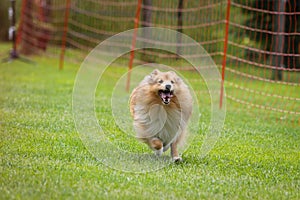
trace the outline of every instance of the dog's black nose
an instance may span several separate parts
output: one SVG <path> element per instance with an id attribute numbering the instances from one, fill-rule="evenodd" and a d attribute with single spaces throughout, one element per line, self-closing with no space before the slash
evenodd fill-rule
<path id="1" fill-rule="evenodd" d="M 172 86 L 168 84 L 168 85 L 165 86 L 166 90 L 170 90 Z"/>

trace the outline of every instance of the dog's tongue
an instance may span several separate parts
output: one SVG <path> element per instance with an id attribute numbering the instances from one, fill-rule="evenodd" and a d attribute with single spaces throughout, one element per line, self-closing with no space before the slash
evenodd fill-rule
<path id="1" fill-rule="evenodd" d="M 171 93 L 169 92 L 163 93 L 165 92 L 161 93 L 161 97 L 164 99 L 168 99 L 171 98 Z"/>

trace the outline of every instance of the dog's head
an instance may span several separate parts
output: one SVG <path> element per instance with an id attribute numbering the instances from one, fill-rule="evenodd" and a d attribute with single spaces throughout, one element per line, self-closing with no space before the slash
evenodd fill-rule
<path id="1" fill-rule="evenodd" d="M 162 72 L 157 69 L 155 69 L 147 78 L 147 82 L 152 85 L 151 90 L 160 98 L 161 98 L 163 104 L 166 105 L 170 104 L 170 103 L 172 99 L 179 91 L 180 85 L 182 81 L 176 74 L 175 72 L 171 71 L 166 72 Z"/>

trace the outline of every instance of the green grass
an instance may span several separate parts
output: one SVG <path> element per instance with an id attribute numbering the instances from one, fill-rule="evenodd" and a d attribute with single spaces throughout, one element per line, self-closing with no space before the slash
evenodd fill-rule
<path id="1" fill-rule="evenodd" d="M 215 147 L 203 160 L 199 158 L 201 143 L 203 138 L 202 134 L 196 135 L 193 142 L 183 155 L 184 162 L 180 164 L 172 164 L 158 171 L 139 174 L 122 172 L 107 167 L 93 157 L 82 143 L 75 127 L 72 114 L 72 93 L 74 80 L 79 66 L 66 62 L 64 70 L 59 72 L 56 59 L 42 58 L 32 58 L 38 62 L 36 66 L 24 64 L 18 61 L 12 63 L 0 65 L 0 199 L 296 199 L 300 199 L 300 127 L 292 123 L 278 123 L 277 115 L 269 114 L 268 118 L 264 119 L 260 118 L 261 110 L 245 108 L 236 102 L 227 101 L 227 116 L 224 130 Z M 111 120 L 109 106 L 105 104 L 97 105 L 96 109 L 98 119 L 106 129 L 115 132 L 116 137 L 122 136 Z M 106 73 L 107 79 L 112 81 L 127 69 L 116 65 Z M 207 122 L 209 118 L 209 99 L 205 96 L 200 103 L 204 118 L 202 123 Z M 103 86 L 101 95 L 96 95 L 96 102 L 106 101 L 110 98 L 111 90 Z M 7 46 L 0 45 L 2 57 L 6 56 Z M 200 87 L 204 87 L 203 82 L 191 82 Z M 137 144 L 133 141 L 129 146 Z M 111 82 L 106 82 L 108 88 Z M 201 95 L 206 94 L 204 89 Z"/>

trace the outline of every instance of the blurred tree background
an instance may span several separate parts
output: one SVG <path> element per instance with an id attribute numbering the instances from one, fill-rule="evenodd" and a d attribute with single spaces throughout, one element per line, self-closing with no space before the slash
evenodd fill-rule
<path id="1" fill-rule="evenodd" d="M 0 40 L 3 41 L 8 41 L 8 32 L 9 24 L 8 14 L 8 10 L 10 3 L 10 1 L 8 0 L 1 0 L 0 3 L 0 22 L 1 26 L 0 31 Z"/>
<path id="2" fill-rule="evenodd" d="M 277 51 L 274 47 L 272 41 L 277 36 L 269 32 L 278 32 L 278 15 L 273 13 L 278 11 L 278 2 L 283 1 L 285 2 L 284 12 L 289 13 L 296 12 L 300 12 L 300 4 L 299 0 L 235 0 L 231 2 L 246 5 L 247 9 L 231 9 L 231 16 L 240 23 L 251 28 L 265 31 L 258 32 L 245 29 L 245 34 L 251 45 L 257 49 L 261 49 L 268 52 Z M 73 21 L 89 26 L 91 29 L 82 28 L 71 23 L 69 26 L 69 31 L 75 31 L 84 38 L 87 37 L 92 38 L 90 46 L 103 40 L 109 35 L 106 34 L 96 33 L 90 30 L 101 27 L 109 33 L 116 33 L 133 27 L 133 21 L 123 21 L 117 26 L 112 26 L 111 21 L 101 20 L 94 21 L 87 16 L 78 14 L 81 10 L 71 12 L 70 17 Z M 100 14 L 107 17 L 117 17 L 121 16 L 130 17 L 135 11 L 135 6 L 130 7 L 131 9 L 120 7 L 101 7 L 101 4 L 97 7 L 89 1 L 75 0 L 71 2 L 82 10 L 88 10 L 94 14 Z M 9 27 L 8 10 L 11 0 L 0 0 L 0 21 L 1 25 L 0 34 L 0 41 L 8 41 L 8 31 Z M 300 54 L 300 36 L 295 34 L 282 37 L 283 41 L 282 53 L 291 54 Z M 199 29 L 187 29 L 183 32 L 200 41 L 205 41 L 208 35 L 214 38 L 220 38 L 224 31 L 211 28 L 209 32 L 203 31 L 199 31 Z M 300 33 L 300 25 L 300 15 L 292 15 L 286 14 L 284 18 L 285 23 L 283 31 L 287 33 Z M 296 56 L 283 56 L 284 67 L 289 68 L 300 68 L 300 59 Z M 204 19 L 195 15 L 186 19 L 183 13 L 184 25 L 193 25 L 195 22 L 200 23 L 212 23 L 210 18 Z M 156 20 L 165 19 L 167 25 L 177 26 L 177 21 L 172 19 L 177 18 L 169 13 L 159 12 Z M 248 57 L 249 60 L 257 60 L 258 57 L 269 57 L 269 60 L 272 60 L 270 53 L 266 53 L 251 51 L 246 51 L 244 56 Z M 16 7 L 17 28 L 20 15 L 20 7 L 23 0 L 16 0 L 17 9 Z M 191 8 L 199 4 L 197 1 L 185 1 L 184 7 Z M 213 45 L 215 46 L 209 46 L 209 52 L 222 51 L 222 46 Z M 243 41 L 236 41 L 240 38 L 235 37 L 237 30 L 231 27 L 231 33 L 232 39 L 239 43 Z M 87 46 L 87 41 L 71 35 L 77 43 L 82 43 Z M 166 0 L 157 4 L 158 1 L 151 1 L 154 6 L 161 6 L 170 2 Z M 57 17 L 62 18 L 64 13 L 62 12 Z M 258 10 L 269 11 L 269 13 L 265 12 L 261 12 Z M 206 0 L 200 2 L 205 5 Z M 50 0 L 55 2 L 59 0 Z M 216 9 L 212 12 L 218 12 Z M 239 20 L 235 17 L 238 16 Z M 159 20 L 157 23 L 161 23 Z M 116 27 L 119 27 L 119 31 Z M 206 11 L 211 12 L 212 10 Z"/>
<path id="3" fill-rule="evenodd" d="M 263 47 L 264 50 L 278 52 L 277 49 L 274 49 L 274 41 L 276 41 L 276 35 L 268 33 L 266 31 L 274 32 L 278 32 L 279 21 L 279 15 L 273 12 L 279 12 L 291 13 L 300 12 L 300 2 L 297 0 L 254 0 L 246 5 L 256 9 L 263 9 L 261 10 L 272 11 L 269 13 L 258 12 L 254 10 L 250 11 L 245 9 L 242 10 L 245 15 L 247 13 L 248 19 L 244 21 L 244 25 L 251 28 L 258 29 L 262 29 L 267 30 L 259 33 L 250 30 L 246 31 L 247 36 L 252 40 L 257 42 L 260 47 Z M 295 35 L 284 36 L 283 43 L 283 53 L 290 54 L 300 54 L 300 36 L 295 34 Z M 286 14 L 284 17 L 284 23 L 283 32 L 288 33 L 300 33 L 300 23 L 296 23 L 300 21 L 300 15 L 292 15 Z M 300 68 L 300 61 L 297 57 L 293 56 L 284 56 L 283 64 L 285 68 Z M 280 1 L 284 2 L 285 4 L 285 8 L 279 8 L 278 5 L 284 5 L 279 2 Z M 235 0 L 240 3 L 245 4 L 246 0 Z M 267 57 L 270 55 L 266 55 Z"/>
<path id="4" fill-rule="evenodd" d="M 0 22 L 1 26 L 0 31 L 0 41 L 9 41 L 9 37 L 8 32 L 10 24 L 8 13 L 8 10 L 11 4 L 11 0 L 0 0 Z M 16 28 L 18 28 L 18 23 L 20 15 L 20 11 L 22 0 L 16 0 L 16 20 L 17 20 L 16 24 Z"/>

